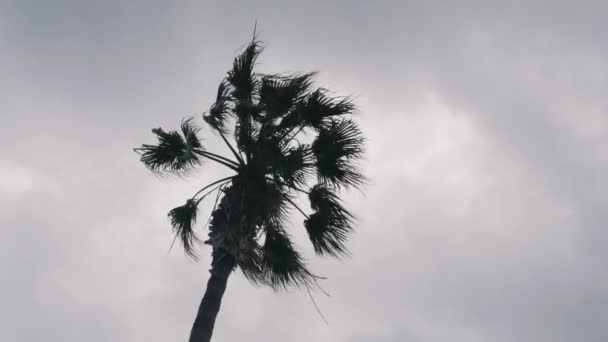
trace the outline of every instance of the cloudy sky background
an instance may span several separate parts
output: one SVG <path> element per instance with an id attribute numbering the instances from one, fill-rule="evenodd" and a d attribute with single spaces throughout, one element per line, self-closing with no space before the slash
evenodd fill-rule
<path id="1" fill-rule="evenodd" d="M 608 44 L 607 3 L 600 1 L 459 1 L 448 4 L 432 1 L 299 2 L 277 1 L 52 1 L 5 0 L 0 3 L 0 244 L 0 341 L 186 341 L 208 274 L 208 251 L 202 249 L 200 263 L 189 261 L 177 247 L 167 256 L 172 234 L 165 214 L 202 185 L 223 175 L 223 170 L 209 166 L 188 181 L 156 178 L 142 166 L 130 148 L 152 141 L 151 127 L 175 128 L 183 116 L 201 114 L 212 103 L 215 89 L 238 50 L 250 39 L 255 18 L 267 48 L 260 60 L 259 71 L 320 71 L 319 83 L 341 93 L 355 94 L 362 111 L 358 119 L 369 139 L 366 171 L 373 181 L 364 195 L 349 192 L 346 200 L 362 221 L 350 244 L 353 257 L 343 262 L 315 258 L 298 225 L 294 227 L 301 248 L 317 272 L 330 278 L 322 284 L 332 297 L 314 294 L 330 325 L 320 319 L 305 292 L 275 293 L 250 286 L 238 272 L 231 278 L 216 328 L 215 341 L 263 340 L 267 341 L 388 342 L 482 341 L 515 342 L 606 341 L 608 337 L 608 231 L 608 179 Z M 205 140 L 209 149 L 223 149 L 206 130 Z"/>

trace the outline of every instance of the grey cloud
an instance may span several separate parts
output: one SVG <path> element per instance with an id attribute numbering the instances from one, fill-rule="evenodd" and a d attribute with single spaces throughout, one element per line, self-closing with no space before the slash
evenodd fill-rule
<path id="1" fill-rule="evenodd" d="M 130 148 L 149 140 L 152 126 L 175 127 L 183 115 L 198 115 L 210 104 L 215 87 L 237 49 L 250 35 L 255 18 L 268 47 L 259 64 L 263 70 L 320 70 L 320 81 L 330 88 L 359 95 L 362 127 L 370 139 L 367 169 L 373 181 L 365 195 L 349 194 L 348 201 L 362 221 L 352 241 L 353 258 L 342 262 L 314 259 L 302 233 L 297 239 L 316 270 L 330 278 L 322 284 L 332 296 L 314 295 L 330 324 L 325 327 L 304 292 L 276 293 L 250 286 L 239 274 L 232 278 L 218 323 L 216 341 L 229 341 L 258 336 L 269 341 L 604 341 L 607 334 L 602 320 L 608 300 L 605 247 L 607 161 L 603 147 L 608 140 L 605 92 L 608 87 L 605 6 L 604 2 L 495 2 L 463 1 L 453 5 L 396 1 L 311 3 L 259 2 L 133 2 L 12 1 L 0 11 L 1 62 L 0 105 L 3 133 L 0 137 L 0 226 L 3 230 L 0 268 L 5 271 L 0 288 L 0 339 L 15 341 L 38 341 L 42 332 L 48 341 L 157 341 L 185 339 L 207 276 L 207 255 L 198 263 L 188 262 L 178 249 L 166 255 L 171 238 L 165 213 L 191 193 L 193 185 L 181 180 L 158 180 L 141 166 Z M 190 180 L 197 185 L 221 175 L 222 170 L 211 167 Z M 211 136 L 205 138 L 211 149 L 219 147 Z"/>

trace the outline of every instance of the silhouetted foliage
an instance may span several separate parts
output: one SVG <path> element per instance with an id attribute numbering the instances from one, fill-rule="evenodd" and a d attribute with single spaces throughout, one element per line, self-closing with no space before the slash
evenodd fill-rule
<path id="1" fill-rule="evenodd" d="M 308 286 L 318 278 L 307 269 L 306 263 L 293 244 L 286 228 L 290 214 L 295 210 L 303 216 L 303 225 L 317 254 L 338 257 L 347 254 L 345 243 L 354 221 L 354 216 L 343 207 L 337 191 L 362 185 L 366 181 L 356 165 L 364 152 L 364 137 L 351 116 L 357 110 L 349 97 L 330 97 L 325 89 L 312 87 L 316 73 L 267 75 L 254 72 L 255 63 L 262 50 L 261 44 L 254 39 L 235 60 L 225 79 L 220 82 L 215 101 L 203 118 L 211 130 L 220 136 L 232 153 L 229 158 L 206 151 L 197 136 L 199 130 L 190 118 L 182 121 L 180 131 L 165 131 L 160 128 L 152 130 L 159 142 L 154 145 L 145 144 L 135 150 L 141 154 L 141 161 L 151 170 L 158 173 L 184 175 L 206 159 L 225 165 L 233 174 L 201 189 L 182 206 L 171 209 L 169 216 L 173 230 L 189 256 L 195 257 L 195 246 L 199 241 L 195 226 L 199 204 L 208 195 L 217 191 L 217 198 L 208 225 L 209 239 L 204 242 L 213 249 L 212 275 L 192 332 L 191 341 L 209 340 L 221 298 L 214 298 L 209 288 L 226 286 L 219 274 L 228 274 L 237 266 L 252 283 L 266 285 L 276 289 L 292 286 Z M 295 198 L 303 193 L 309 201 L 312 212 L 308 213 L 296 205 Z M 308 144 L 299 141 L 304 135 L 313 142 Z"/>
<path id="2" fill-rule="evenodd" d="M 179 237 L 183 245 L 185 252 L 192 257 L 195 258 L 195 254 L 193 248 L 195 243 L 200 241 L 194 230 L 194 226 L 196 219 L 198 209 L 194 200 L 188 199 L 185 205 L 172 209 L 168 214 L 173 230 L 177 237 Z"/>

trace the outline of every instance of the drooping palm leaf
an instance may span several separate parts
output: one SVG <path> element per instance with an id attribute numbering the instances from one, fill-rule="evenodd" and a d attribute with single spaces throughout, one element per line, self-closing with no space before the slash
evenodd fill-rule
<path id="1" fill-rule="evenodd" d="M 349 234 L 352 230 L 352 224 L 354 220 L 354 216 L 342 206 L 341 202 L 336 194 L 329 188 L 322 184 L 318 184 L 311 189 L 308 196 L 310 201 L 311 207 L 315 212 L 305 220 L 305 226 L 316 253 L 321 255 L 326 254 L 337 256 L 345 255 L 347 251 L 344 244 Z"/>
<path id="2" fill-rule="evenodd" d="M 350 120 L 345 119 L 338 121 L 333 121 L 326 127 L 320 129 L 317 138 L 312 145 L 312 149 L 313 153 L 316 158 L 316 165 L 319 181 L 322 183 L 329 183 L 335 186 L 357 186 L 362 184 L 365 180 L 364 176 L 357 170 L 357 165 L 353 162 L 362 156 L 364 149 L 363 150 L 364 139 L 356 124 Z"/>
<path id="3" fill-rule="evenodd" d="M 332 216 L 337 217 L 346 222 L 351 222 L 355 217 L 347 210 L 343 207 L 338 195 L 325 185 L 317 184 L 310 191 L 308 195 L 311 207 L 314 211 L 326 213 Z"/>
<path id="4" fill-rule="evenodd" d="M 313 280 L 313 276 L 306 267 L 303 259 L 293 246 L 287 233 L 281 228 L 274 226 L 269 226 L 266 231 L 265 241 L 263 247 L 262 269 L 269 285 L 275 289 L 286 288 L 290 286 L 303 286 L 307 285 Z"/>
<path id="5" fill-rule="evenodd" d="M 182 206 L 174 208 L 168 213 L 174 234 L 179 238 L 184 248 L 185 253 L 196 260 L 196 256 L 194 249 L 195 244 L 200 241 L 194 230 L 194 225 L 196 221 L 198 209 L 194 200 L 190 199 Z"/>
<path id="6" fill-rule="evenodd" d="M 230 93 L 230 84 L 225 80 L 219 84 L 215 103 L 211 107 L 208 113 L 204 116 L 204 120 L 213 128 L 221 132 L 222 133 L 226 133 L 226 121 L 230 113 L 230 102 L 231 98 Z"/>
<path id="7" fill-rule="evenodd" d="M 182 135 L 176 131 L 165 132 L 161 127 L 151 130 L 157 137 L 158 141 L 158 145 L 149 145 L 145 144 L 135 150 L 141 154 L 141 161 L 151 170 L 155 172 L 168 172 L 181 173 L 189 171 L 193 167 L 200 164 L 201 160 L 199 154 L 204 150 L 197 136 L 198 128 L 192 123 L 191 118 L 182 121 L 181 127 Z"/>
<path id="8" fill-rule="evenodd" d="M 310 240 L 313 245 L 315 252 L 319 255 L 329 255 L 334 257 L 338 257 L 348 254 L 345 243 L 351 230 L 350 222 L 342 217 L 335 216 L 328 212 L 319 211 L 310 215 L 304 222 L 305 227 L 307 231 Z"/>

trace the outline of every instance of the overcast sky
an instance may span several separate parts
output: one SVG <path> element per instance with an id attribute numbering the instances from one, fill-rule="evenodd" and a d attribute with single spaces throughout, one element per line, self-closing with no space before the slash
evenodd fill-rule
<path id="1" fill-rule="evenodd" d="M 216 327 L 214 341 L 427 342 L 559 342 L 608 340 L 608 179 L 608 3 L 601 1 L 454 1 L 447 5 L 434 1 L 298 1 L 37 1 L 0 1 L 0 314 L 0 340 L 32 342 L 186 341 L 208 276 L 209 252 L 201 247 L 199 264 L 187 259 L 178 247 L 166 255 L 172 238 L 166 214 L 204 184 L 222 176 L 223 170 L 209 166 L 190 179 L 159 179 L 146 170 L 130 148 L 153 141 L 151 127 L 176 128 L 183 116 L 200 114 L 212 105 L 215 89 L 239 49 L 250 40 L 255 19 L 266 48 L 259 65 L 260 71 L 320 71 L 319 84 L 343 94 L 354 94 L 361 109 L 358 120 L 369 139 L 366 172 L 372 180 L 364 194 L 346 193 L 347 202 L 361 221 L 349 245 L 354 257 L 343 261 L 315 258 L 298 225 L 292 227 L 301 248 L 317 272 L 329 278 L 321 284 L 332 296 L 314 295 L 329 324 L 318 316 L 305 291 L 274 294 L 270 289 L 252 287 L 238 271 L 230 280 Z M 203 131 L 208 148 L 223 151 L 212 135 Z"/>

